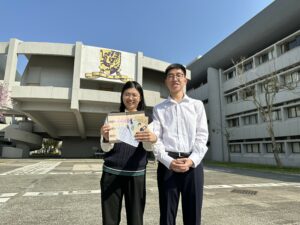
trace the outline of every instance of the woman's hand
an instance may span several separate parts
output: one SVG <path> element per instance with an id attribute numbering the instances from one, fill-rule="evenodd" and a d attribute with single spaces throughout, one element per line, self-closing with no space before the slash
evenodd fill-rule
<path id="1" fill-rule="evenodd" d="M 137 141 L 144 142 L 149 142 L 154 143 L 158 140 L 157 139 L 156 135 L 152 132 L 145 130 L 147 131 L 142 131 L 138 132 L 135 134 L 135 138 Z"/>
<path id="2" fill-rule="evenodd" d="M 106 141 L 109 141 L 109 132 L 111 129 L 110 125 L 108 124 L 104 124 L 106 125 L 103 125 L 100 129 L 101 134 Z"/>

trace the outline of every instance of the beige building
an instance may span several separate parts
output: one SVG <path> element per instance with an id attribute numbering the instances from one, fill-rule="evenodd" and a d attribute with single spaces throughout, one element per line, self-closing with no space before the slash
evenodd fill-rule
<path id="1" fill-rule="evenodd" d="M 162 101 L 168 93 L 164 85 L 164 71 L 168 63 L 145 56 L 141 52 L 133 53 L 84 45 L 79 42 L 72 44 L 25 42 L 17 39 L 12 39 L 6 43 L 0 43 L 0 56 L 1 60 L 0 81 L 5 83 L 9 89 L 14 103 L 12 110 L 6 111 L 6 117 L 21 118 L 27 118 L 20 121 L 9 119 L 13 122 L 0 125 L 0 141 L 2 145 L 2 157 L 27 157 L 30 150 L 40 148 L 43 136 L 62 140 L 62 157 L 91 157 L 99 146 L 99 129 L 108 112 L 118 111 L 120 99 L 120 93 L 123 83 L 128 80 L 134 80 L 142 84 L 145 91 L 145 98 L 149 111 L 156 104 Z M 25 56 L 28 61 L 20 80 L 16 74 L 17 64 L 21 56 Z"/>

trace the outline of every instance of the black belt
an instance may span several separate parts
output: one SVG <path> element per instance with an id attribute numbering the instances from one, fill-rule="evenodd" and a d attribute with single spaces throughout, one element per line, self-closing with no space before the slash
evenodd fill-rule
<path id="1" fill-rule="evenodd" d="M 175 159 L 180 158 L 186 158 L 190 156 L 192 154 L 190 153 L 176 152 L 167 152 L 169 156 Z"/>

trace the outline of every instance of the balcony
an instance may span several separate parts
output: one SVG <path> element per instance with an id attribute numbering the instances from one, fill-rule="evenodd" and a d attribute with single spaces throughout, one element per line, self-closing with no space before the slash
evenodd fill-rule
<path id="1" fill-rule="evenodd" d="M 226 92 L 239 87 L 239 86 L 255 80 L 260 78 L 263 76 L 267 75 L 272 74 L 285 68 L 289 68 L 290 66 L 295 64 L 300 63 L 300 47 L 297 47 L 285 53 L 274 59 L 261 64 L 254 68 L 240 75 L 235 76 L 235 77 L 224 82 L 223 85 L 224 92 Z"/>

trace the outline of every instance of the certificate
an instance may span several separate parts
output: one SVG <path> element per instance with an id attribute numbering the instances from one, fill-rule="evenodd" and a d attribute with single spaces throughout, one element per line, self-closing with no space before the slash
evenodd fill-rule
<path id="1" fill-rule="evenodd" d="M 113 113 L 108 114 L 107 119 L 108 124 L 113 128 L 109 131 L 109 142 L 112 143 L 116 143 L 121 141 L 134 146 L 137 147 L 137 146 L 139 142 L 135 140 L 134 135 L 139 131 L 143 131 L 147 129 L 148 123 L 148 117 L 146 117 L 144 112 L 143 111 L 140 111 L 136 112 Z"/>

